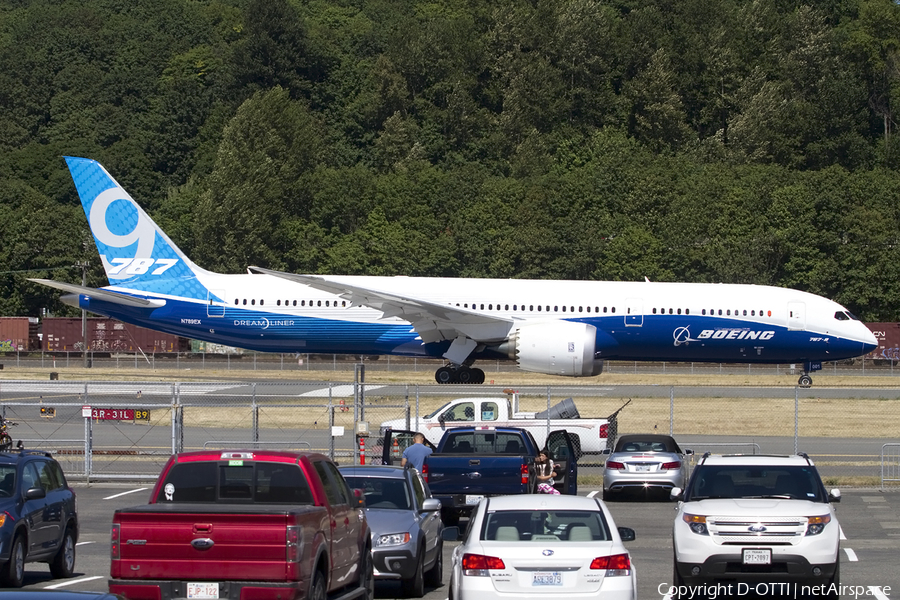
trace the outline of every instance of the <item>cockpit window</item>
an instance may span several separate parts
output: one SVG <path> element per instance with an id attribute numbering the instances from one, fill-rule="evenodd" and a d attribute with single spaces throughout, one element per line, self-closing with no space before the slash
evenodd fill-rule
<path id="1" fill-rule="evenodd" d="M 850 318 L 846 312 L 842 311 L 837 311 L 834 316 L 836 320 L 841 321 L 851 320 L 850 319 Z"/>
<path id="2" fill-rule="evenodd" d="M 848 312 L 850 311 L 845 311 L 845 314 L 852 320 L 854 320 L 859 321 L 860 319 L 852 313 Z"/>

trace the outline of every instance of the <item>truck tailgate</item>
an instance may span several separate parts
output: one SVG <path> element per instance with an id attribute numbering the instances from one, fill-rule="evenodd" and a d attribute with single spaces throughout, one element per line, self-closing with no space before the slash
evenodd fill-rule
<path id="1" fill-rule="evenodd" d="M 120 560 L 112 560 L 111 577 L 122 579 L 190 579 L 202 576 L 203 580 L 222 580 L 285 581 L 296 577 L 296 567 L 289 568 L 286 557 L 286 538 L 288 525 L 299 525 L 299 513 L 326 510 L 320 507 L 274 510 L 269 505 L 265 511 L 245 510 L 236 505 L 210 507 L 209 511 L 186 512 L 184 507 L 149 505 L 115 512 L 113 525 L 119 527 Z"/>
<path id="2" fill-rule="evenodd" d="M 426 458 L 428 469 L 428 483 L 434 495 L 457 494 L 490 495 L 520 494 L 527 485 L 522 483 L 522 467 L 526 460 L 520 456 L 505 456 L 501 455 L 469 457 L 457 454 L 433 454 Z"/>

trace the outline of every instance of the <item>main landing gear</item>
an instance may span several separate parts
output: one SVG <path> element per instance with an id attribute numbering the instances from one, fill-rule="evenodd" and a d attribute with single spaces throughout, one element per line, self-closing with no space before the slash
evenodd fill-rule
<path id="1" fill-rule="evenodd" d="M 467 384 L 482 384 L 485 380 L 485 375 L 484 371 L 478 368 L 474 368 L 464 365 L 457 366 L 445 366 L 438 369 L 435 374 L 435 379 L 438 384 L 450 384 L 454 383 Z"/>
<path id="2" fill-rule="evenodd" d="M 798 383 L 799 387 L 804 388 L 810 388 L 812 385 L 812 378 L 807 374 L 805 373 L 800 376 Z"/>

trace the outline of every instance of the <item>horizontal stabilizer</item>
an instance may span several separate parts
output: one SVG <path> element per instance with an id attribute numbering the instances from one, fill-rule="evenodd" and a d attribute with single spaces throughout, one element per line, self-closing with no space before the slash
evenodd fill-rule
<path id="1" fill-rule="evenodd" d="M 140 298 L 108 290 L 93 288 L 72 284 L 43 279 L 32 278 L 28 280 L 36 282 L 50 287 L 100 300 L 131 307 L 142 308 L 157 308 L 165 305 L 165 300 Z"/>

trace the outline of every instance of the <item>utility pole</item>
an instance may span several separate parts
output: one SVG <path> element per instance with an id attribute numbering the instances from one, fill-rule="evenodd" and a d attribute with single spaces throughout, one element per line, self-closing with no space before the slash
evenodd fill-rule
<path id="1" fill-rule="evenodd" d="M 83 365 L 84 368 L 88 368 L 88 349 L 87 338 L 86 315 L 86 311 L 82 308 L 82 321 Z M 74 266 L 82 268 L 82 287 L 86 287 L 86 269 L 89 264 L 85 261 L 77 261 Z"/>

